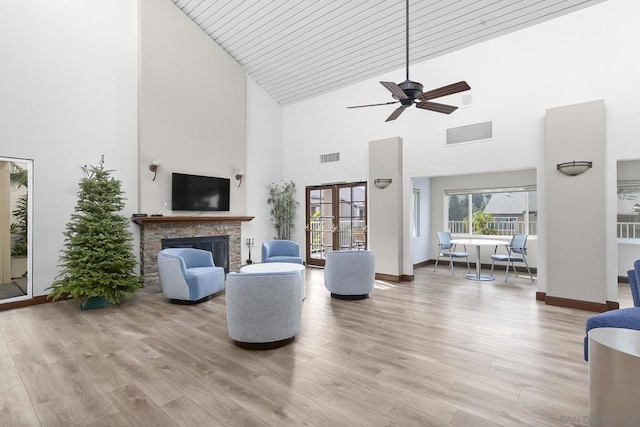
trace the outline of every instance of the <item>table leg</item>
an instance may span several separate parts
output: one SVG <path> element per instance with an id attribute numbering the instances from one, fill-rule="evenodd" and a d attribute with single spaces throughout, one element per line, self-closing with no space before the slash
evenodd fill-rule
<path id="1" fill-rule="evenodd" d="M 480 249 L 480 245 L 476 245 L 476 270 L 475 274 L 467 274 L 463 277 L 470 280 L 481 281 L 490 281 L 494 280 L 493 275 L 485 275 L 481 274 L 481 268 Z"/>

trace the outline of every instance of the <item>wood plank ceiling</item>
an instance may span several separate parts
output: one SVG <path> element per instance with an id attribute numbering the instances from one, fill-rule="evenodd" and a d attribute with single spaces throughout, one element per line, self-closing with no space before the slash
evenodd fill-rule
<path id="1" fill-rule="evenodd" d="M 171 0 L 220 46 L 242 65 L 248 74 L 275 99 L 282 104 L 292 103 L 395 70 L 405 68 L 405 0 Z M 415 63 L 548 20 L 606 0 L 410 0 L 410 62 Z M 404 79 L 404 73 L 398 77 L 398 82 Z"/>

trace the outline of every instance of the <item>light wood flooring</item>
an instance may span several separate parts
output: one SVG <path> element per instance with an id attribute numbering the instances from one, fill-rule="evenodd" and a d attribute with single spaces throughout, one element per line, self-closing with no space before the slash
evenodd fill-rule
<path id="1" fill-rule="evenodd" d="M 49 426 L 66 425 L 115 426 L 258 426 L 271 425 L 366 426 L 391 425 L 466 426 L 527 425 L 536 426 L 585 425 L 588 413 L 587 364 L 581 356 L 585 319 L 594 313 L 550 306 L 535 300 L 535 287 L 527 279 L 510 277 L 510 281 L 475 282 L 451 276 L 444 266 L 434 273 L 431 267 L 416 269 L 414 283 L 378 283 L 370 299 L 358 301 L 333 300 L 323 286 L 323 270 L 307 268 L 307 297 L 304 302 L 301 332 L 292 344 L 278 349 L 262 351 L 243 350 L 232 344 L 226 332 L 224 293 L 198 306 L 171 305 L 163 296 L 146 289 L 117 307 L 82 311 L 71 300 L 0 312 L 0 426 Z M 629 305 L 630 295 L 621 284 L 621 305 Z"/>

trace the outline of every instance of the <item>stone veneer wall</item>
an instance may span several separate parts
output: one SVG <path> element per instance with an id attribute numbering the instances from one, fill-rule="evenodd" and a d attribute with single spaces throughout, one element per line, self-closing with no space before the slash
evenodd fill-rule
<path id="1" fill-rule="evenodd" d="M 173 222 L 145 223 L 141 224 L 140 247 L 141 273 L 144 279 L 143 286 L 153 286 L 159 284 L 157 264 L 157 254 L 162 248 L 161 239 L 167 238 L 201 237 L 229 235 L 229 271 L 239 271 L 241 264 L 241 221 L 217 222 L 199 222 L 195 219 L 188 222 Z"/>

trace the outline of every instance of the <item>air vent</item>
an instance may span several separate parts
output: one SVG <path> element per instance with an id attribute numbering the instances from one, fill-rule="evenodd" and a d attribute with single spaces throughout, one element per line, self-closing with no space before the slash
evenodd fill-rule
<path id="1" fill-rule="evenodd" d="M 446 134 L 446 145 L 490 139 L 492 138 L 492 121 L 458 127 L 447 129 Z"/>
<path id="2" fill-rule="evenodd" d="M 336 162 L 340 160 L 340 154 L 341 153 L 337 152 L 336 153 L 322 154 L 320 156 L 320 163 L 323 163 Z"/>

